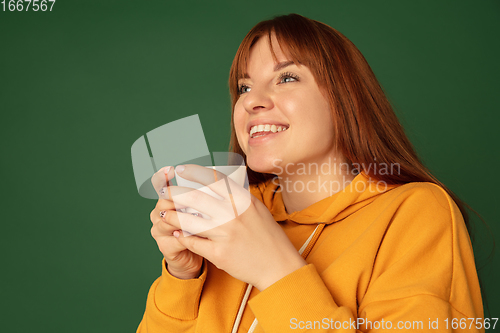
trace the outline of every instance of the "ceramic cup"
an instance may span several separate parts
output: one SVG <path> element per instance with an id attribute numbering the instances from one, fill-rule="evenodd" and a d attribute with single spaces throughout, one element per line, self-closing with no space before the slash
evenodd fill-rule
<path id="1" fill-rule="evenodd" d="M 240 186 L 244 187 L 247 175 L 246 170 L 246 166 L 207 166 L 207 168 L 214 169 L 217 171 L 226 175 L 233 181 Z M 209 187 L 202 184 L 185 179 L 175 172 L 175 176 L 178 186 L 194 188 L 210 195 L 218 199 L 222 199 L 222 197 L 212 191 Z M 199 212 L 192 208 L 184 208 L 186 209 L 181 209 L 181 211 L 205 218 L 206 219 L 211 219 L 208 215 Z M 217 180 L 220 181 L 225 181 L 223 180 Z M 175 197 L 174 200 L 175 203 Z"/>

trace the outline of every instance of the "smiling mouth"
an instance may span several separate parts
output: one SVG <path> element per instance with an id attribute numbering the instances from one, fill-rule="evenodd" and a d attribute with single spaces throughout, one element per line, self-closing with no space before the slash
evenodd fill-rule
<path id="1" fill-rule="evenodd" d="M 250 138 L 255 138 L 263 136 L 280 132 L 286 131 L 289 127 L 280 125 L 279 126 L 266 124 L 268 125 L 261 125 L 253 126 L 250 130 Z"/>

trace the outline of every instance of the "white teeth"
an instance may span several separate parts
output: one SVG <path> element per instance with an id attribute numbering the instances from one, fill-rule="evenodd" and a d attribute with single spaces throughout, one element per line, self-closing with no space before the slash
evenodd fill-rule
<path id="1" fill-rule="evenodd" d="M 261 124 L 259 125 L 253 126 L 250 131 L 250 137 L 254 137 L 255 132 L 256 133 L 263 132 L 272 132 L 274 133 L 283 131 L 287 130 L 287 127 L 285 126 L 280 126 L 267 124 L 265 125 Z"/>

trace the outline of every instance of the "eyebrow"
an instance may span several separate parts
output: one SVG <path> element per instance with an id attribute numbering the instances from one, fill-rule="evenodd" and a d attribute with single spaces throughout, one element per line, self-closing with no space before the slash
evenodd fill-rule
<path id="1" fill-rule="evenodd" d="M 292 61 L 284 61 L 286 62 L 281 62 L 277 64 L 276 65 L 274 68 L 274 72 L 278 71 L 282 69 L 291 65 L 296 64 Z M 239 79 L 246 79 L 250 78 L 248 74 L 246 73 Z"/>
<path id="2" fill-rule="evenodd" d="M 293 61 L 288 61 L 284 62 L 281 62 L 277 64 L 274 68 L 274 70 L 275 72 L 280 70 L 288 66 L 295 64 Z"/>

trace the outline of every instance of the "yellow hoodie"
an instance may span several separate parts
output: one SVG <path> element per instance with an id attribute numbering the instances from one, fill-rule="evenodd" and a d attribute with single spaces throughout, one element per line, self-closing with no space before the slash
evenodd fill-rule
<path id="1" fill-rule="evenodd" d="M 253 287 L 246 305 L 241 306 L 242 316 L 236 332 L 248 332 L 252 325 L 255 333 L 304 332 L 376 332 L 394 330 L 442 332 L 460 331 L 469 332 L 482 332 L 483 308 L 470 239 L 460 211 L 446 192 L 433 183 L 414 183 L 387 187 L 370 180 L 361 172 L 344 190 L 318 202 L 301 211 L 290 214 L 286 212 L 276 179 L 251 187 L 251 193 L 265 204 L 298 250 L 310 238 L 307 247 L 302 254 L 308 264 L 285 277 L 261 292 Z M 219 333 L 232 332 L 247 286 L 205 260 L 201 276 L 197 279 L 181 280 L 170 275 L 162 262 L 162 275 L 153 284 L 149 292 L 144 316 L 137 331 L 143 333 L 176 332 L 200 332 Z"/>

